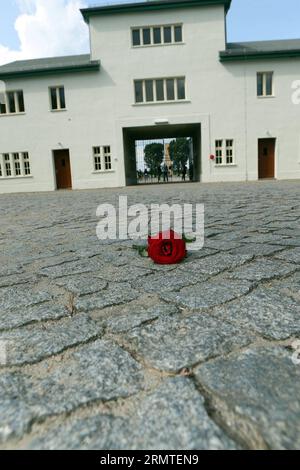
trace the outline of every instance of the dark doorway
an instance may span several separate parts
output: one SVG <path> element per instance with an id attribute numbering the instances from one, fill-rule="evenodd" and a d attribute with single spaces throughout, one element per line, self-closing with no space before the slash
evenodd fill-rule
<path id="1" fill-rule="evenodd" d="M 70 156 L 68 148 L 63 150 L 57 150 L 53 151 L 55 167 L 57 189 L 72 189 L 72 180 L 71 175 Z"/>
<path id="2" fill-rule="evenodd" d="M 126 177 L 126 185 L 135 185 L 139 183 L 168 183 L 181 181 L 192 182 L 200 181 L 201 169 L 201 123 L 197 124 L 167 125 L 160 125 L 145 127 L 141 127 L 123 128 L 123 135 Z M 174 163 L 169 154 L 169 145 L 172 140 L 185 138 L 189 143 L 190 151 L 190 155 L 186 165 L 186 174 L 184 178 L 181 170 L 176 169 Z M 159 171 L 160 175 L 154 172 L 144 161 L 143 151 L 145 146 L 154 142 L 159 143 L 164 149 L 164 154 Z M 166 177 L 166 166 L 169 168 L 168 177 Z"/>
<path id="3" fill-rule="evenodd" d="M 259 179 L 265 179 L 269 178 L 271 179 L 275 177 L 275 152 L 276 138 L 269 138 L 265 139 L 258 139 L 258 175 Z"/>

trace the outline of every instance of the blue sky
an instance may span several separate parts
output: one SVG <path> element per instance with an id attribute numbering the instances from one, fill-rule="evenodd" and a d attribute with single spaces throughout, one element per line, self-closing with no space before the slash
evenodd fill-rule
<path id="1" fill-rule="evenodd" d="M 0 0 L 0 63 L 4 63 L 15 59 L 54 55 L 58 55 L 58 49 L 65 53 L 80 53 L 88 51 L 88 45 L 86 28 L 77 12 L 80 6 L 92 5 L 111 2 L 107 0 L 103 1 L 91 0 Z M 300 38 L 300 0 L 232 0 L 232 6 L 227 18 L 228 28 L 228 41 L 243 41 L 277 39 Z M 68 12 L 68 21 L 59 24 L 58 19 Z M 66 50 L 62 50 L 61 45 L 72 44 L 72 47 Z M 72 12 L 66 9 L 71 4 L 73 8 Z M 120 0 L 119 2 L 128 2 L 128 0 Z M 54 17 L 56 21 L 51 21 Z M 76 41 L 72 40 L 76 36 Z"/>

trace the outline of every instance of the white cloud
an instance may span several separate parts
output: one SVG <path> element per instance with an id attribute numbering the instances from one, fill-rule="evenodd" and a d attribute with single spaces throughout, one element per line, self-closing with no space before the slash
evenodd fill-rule
<path id="1" fill-rule="evenodd" d="M 4 64 L 16 60 L 85 53 L 89 51 L 88 29 L 83 19 L 79 9 L 86 6 L 85 0 L 18 0 L 18 4 L 20 13 L 15 23 L 15 27 L 20 41 L 20 50 L 12 50 L 0 44 L 0 64 Z"/>

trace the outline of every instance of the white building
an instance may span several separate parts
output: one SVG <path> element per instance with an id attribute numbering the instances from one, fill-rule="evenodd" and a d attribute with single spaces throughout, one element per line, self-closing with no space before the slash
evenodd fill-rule
<path id="1" fill-rule="evenodd" d="M 256 180 L 260 178 L 294 179 L 300 176 L 300 40 L 231 44 L 226 42 L 226 15 L 232 0 L 154 0 L 147 2 L 97 7 L 81 10 L 90 30 L 91 54 L 87 56 L 64 57 L 16 62 L 0 67 L 0 78 L 3 92 L 0 96 L 0 192 L 48 191 L 69 187 L 76 189 L 118 187 L 136 183 L 135 141 L 180 136 L 193 137 L 194 153 L 194 178 L 199 182 Z"/>

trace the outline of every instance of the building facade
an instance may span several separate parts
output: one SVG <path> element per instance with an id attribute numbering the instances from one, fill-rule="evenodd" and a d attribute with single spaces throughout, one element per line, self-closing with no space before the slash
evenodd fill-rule
<path id="1" fill-rule="evenodd" d="M 238 181 L 253 181 L 263 178 L 290 179 L 300 178 L 300 40 L 258 42 L 239 44 L 226 43 L 226 16 L 232 0 L 153 0 L 146 2 L 82 9 L 83 16 L 89 27 L 91 48 L 90 55 L 54 58 L 16 62 L 0 67 L 0 193 L 35 191 L 50 191 L 63 188 L 84 189 L 119 187 L 136 183 L 135 140 L 141 140 L 182 136 L 193 138 L 194 162 L 194 180 L 201 182 Z"/>

